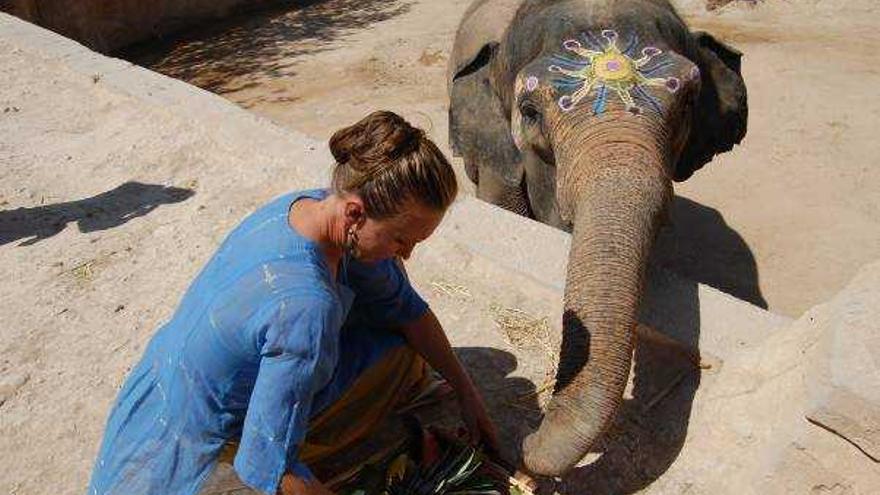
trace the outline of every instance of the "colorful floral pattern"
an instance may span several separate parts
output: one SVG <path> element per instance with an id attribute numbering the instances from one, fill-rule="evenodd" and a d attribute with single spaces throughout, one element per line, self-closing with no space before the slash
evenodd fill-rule
<path id="1" fill-rule="evenodd" d="M 562 111 L 569 111 L 587 98 L 592 98 L 592 108 L 595 115 L 602 114 L 606 109 L 610 93 L 616 95 L 625 105 L 626 109 L 635 114 L 642 114 L 645 108 L 661 114 L 661 102 L 649 92 L 651 88 L 662 88 L 673 94 L 681 88 L 681 80 L 677 77 L 657 77 L 661 72 L 672 67 L 675 62 L 659 48 L 647 45 L 638 52 L 639 40 L 634 34 L 622 51 L 618 46 L 618 32 L 606 28 L 599 37 L 585 32 L 580 39 L 569 39 L 562 43 L 567 53 L 554 56 L 548 71 L 559 75 L 551 80 L 551 84 L 562 94 L 556 102 Z"/>

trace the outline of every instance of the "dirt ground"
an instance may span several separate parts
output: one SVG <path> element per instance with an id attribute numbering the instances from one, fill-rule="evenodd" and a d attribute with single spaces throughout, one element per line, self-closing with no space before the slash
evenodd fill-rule
<path id="1" fill-rule="evenodd" d="M 876 166 L 880 145 L 873 132 L 880 115 L 880 100 L 873 97 L 880 82 L 877 60 L 880 38 L 874 28 L 880 21 L 880 10 L 872 0 L 833 0 L 737 2 L 708 13 L 697 0 L 684 0 L 676 3 L 692 27 L 709 31 L 744 52 L 743 69 L 749 92 L 750 122 L 745 142 L 678 186 L 672 229 L 660 237 L 660 261 L 689 278 L 712 285 L 772 311 L 794 317 L 837 292 L 856 271 L 880 253 L 880 167 Z M 331 0 L 304 3 L 195 31 L 180 39 L 131 49 L 124 56 L 153 69 L 210 90 L 276 122 L 322 139 L 372 110 L 382 108 L 396 110 L 427 129 L 447 151 L 445 68 L 458 20 L 471 0 L 372 2 Z"/>

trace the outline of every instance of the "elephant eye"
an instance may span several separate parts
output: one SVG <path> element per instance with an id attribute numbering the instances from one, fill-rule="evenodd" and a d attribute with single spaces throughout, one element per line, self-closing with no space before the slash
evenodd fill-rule
<path id="1" fill-rule="evenodd" d="M 520 105 L 520 112 L 523 117 L 531 123 L 536 123 L 541 119 L 541 115 L 539 111 L 536 106 L 530 102 L 526 101 Z"/>

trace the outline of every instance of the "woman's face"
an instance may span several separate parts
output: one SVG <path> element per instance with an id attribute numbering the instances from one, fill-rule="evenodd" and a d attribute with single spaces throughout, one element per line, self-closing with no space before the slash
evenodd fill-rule
<path id="1" fill-rule="evenodd" d="M 406 200 L 399 214 L 393 217 L 380 220 L 367 219 L 357 232 L 358 236 L 359 260 L 366 262 L 375 262 L 398 256 L 404 259 L 408 259 L 416 244 L 428 238 L 434 231 L 441 221 L 445 212 L 432 209 L 412 200 Z"/>

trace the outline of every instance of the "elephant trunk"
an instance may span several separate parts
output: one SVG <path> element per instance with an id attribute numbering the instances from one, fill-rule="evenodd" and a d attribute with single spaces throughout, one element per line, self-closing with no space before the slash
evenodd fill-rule
<path id="1" fill-rule="evenodd" d="M 588 451 L 597 438 L 610 426 L 620 405 L 631 365 L 636 319 L 641 297 L 646 263 L 664 211 L 672 196 L 671 182 L 665 170 L 663 156 L 656 148 L 613 142 L 592 149 L 588 159 L 560 154 L 559 171 L 568 171 L 568 177 L 559 177 L 560 203 L 564 215 L 574 221 L 564 300 L 563 339 L 555 390 L 539 429 L 527 438 L 524 444 L 524 459 L 527 469 L 539 474 L 558 476 L 574 466 Z"/>

